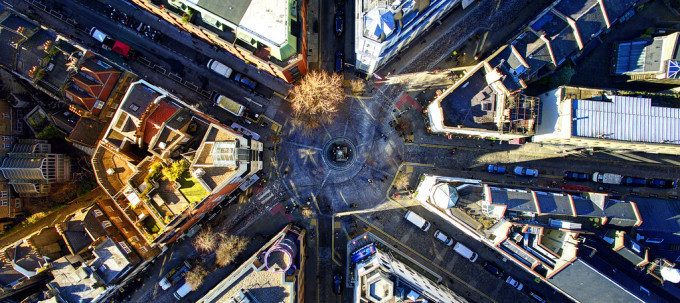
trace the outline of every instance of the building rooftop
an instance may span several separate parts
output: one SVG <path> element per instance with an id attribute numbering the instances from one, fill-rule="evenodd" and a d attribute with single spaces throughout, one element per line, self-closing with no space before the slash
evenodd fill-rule
<path id="1" fill-rule="evenodd" d="M 655 37 L 651 39 L 641 39 L 630 41 L 622 42 L 617 45 L 615 54 L 616 56 L 614 71 L 617 75 L 637 73 L 662 73 L 666 68 L 669 60 L 680 59 L 680 57 L 677 53 L 677 47 L 680 37 L 680 33 L 674 33 L 664 36 Z"/>
<path id="2" fill-rule="evenodd" d="M 107 238 L 106 240 L 96 246 L 93 251 L 95 259 L 91 265 L 97 274 L 103 281 L 107 285 L 113 282 L 124 275 L 130 269 L 133 264 L 128 258 L 129 250 L 126 246 L 120 247 L 118 246 L 126 243 L 120 242 L 123 244 L 116 244 L 111 238 Z"/>
<path id="3" fill-rule="evenodd" d="M 245 296 L 255 302 L 298 302 L 298 284 L 305 281 L 298 281 L 298 274 L 304 270 L 300 252 L 303 248 L 304 231 L 288 226 L 278 234 L 245 262 L 198 301 L 202 303 L 215 302 L 241 302 L 236 299 Z M 284 240 L 291 241 L 286 247 L 293 247 L 291 270 L 285 271 L 280 271 L 273 268 L 268 269 L 265 265 L 264 259 L 268 251 L 276 250 L 277 244 Z"/>
<path id="4" fill-rule="evenodd" d="M 652 293 L 644 291 L 642 285 L 626 274 L 622 271 L 617 269 L 599 256 L 593 250 L 586 246 L 581 246 L 578 251 L 578 259 L 552 277 L 549 281 L 558 288 L 562 290 L 577 300 L 584 302 L 595 300 L 605 302 L 661 302 L 657 296 Z"/>
<path id="5" fill-rule="evenodd" d="M 637 233 L 649 238 L 659 238 L 663 239 L 664 243 L 673 244 L 680 244 L 680 215 L 680 200 L 663 199 L 657 198 L 633 197 L 637 205 L 640 213 L 644 220 L 642 224 L 636 230 Z"/>
<path id="6" fill-rule="evenodd" d="M 497 94 L 488 84 L 486 78 L 487 73 L 482 67 L 472 72 L 465 82 L 460 85 L 442 98 L 441 105 L 443 112 L 445 125 L 454 127 L 458 125 L 462 125 L 466 127 L 476 128 L 495 129 L 494 119 Z"/>
<path id="7" fill-rule="evenodd" d="M 98 285 L 98 281 L 94 277 L 90 268 L 84 265 L 82 260 L 74 256 L 66 256 L 51 262 L 52 266 L 51 273 L 54 279 L 48 283 L 48 287 L 58 290 L 58 296 L 62 299 L 69 303 L 73 303 L 92 302 L 104 292 L 105 288 Z"/>
<path id="8" fill-rule="evenodd" d="M 636 142 L 673 144 L 680 144 L 680 108 L 654 106 L 650 98 L 619 96 L 613 96 L 610 101 L 580 100 L 572 100 L 572 135 L 580 137 L 600 138 L 605 139 Z"/>
<path id="9" fill-rule="evenodd" d="M 87 118 L 82 118 L 78 120 L 78 121 L 72 132 L 69 134 L 68 139 L 69 141 L 83 145 L 89 147 L 96 147 L 103 133 L 106 128 L 106 124 L 93 119 Z"/>

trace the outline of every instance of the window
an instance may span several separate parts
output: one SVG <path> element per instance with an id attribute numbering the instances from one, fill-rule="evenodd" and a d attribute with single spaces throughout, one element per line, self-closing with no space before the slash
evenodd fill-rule
<path id="1" fill-rule="evenodd" d="M 21 208 L 21 203 L 19 199 L 17 199 L 15 203 L 15 207 L 17 208 Z"/>
<path id="2" fill-rule="evenodd" d="M 104 214 L 100 211 L 102 210 L 96 209 L 94 211 L 95 217 L 98 217 L 103 215 Z"/>
<path id="3" fill-rule="evenodd" d="M 139 242 L 139 240 L 138 236 L 132 236 L 134 237 L 130 238 L 130 241 L 133 242 Z"/>
<path id="4" fill-rule="evenodd" d="M 6 199 L 2 199 L 4 200 L 0 201 L 0 206 L 7 206 L 9 205 L 7 200 Z"/>
<path id="5" fill-rule="evenodd" d="M 137 111 L 140 107 L 137 105 L 133 103 L 132 103 L 127 107 L 133 111 Z"/>
<path id="6" fill-rule="evenodd" d="M 103 221 L 102 224 L 102 225 L 104 228 L 111 227 L 112 225 L 110 221 L 106 220 L 107 221 Z"/>
<path id="7" fill-rule="evenodd" d="M 145 253 L 149 250 L 145 247 L 147 246 L 142 246 L 144 247 L 140 247 L 139 251 L 143 253 Z"/>
<path id="8" fill-rule="evenodd" d="M 2 136 L 2 140 L 5 141 L 11 141 L 12 139 L 12 137 L 10 136 Z"/>
<path id="9" fill-rule="evenodd" d="M 3 118 L 5 119 L 9 119 L 10 117 L 11 116 L 7 113 L 3 113 Z"/>
<path id="10" fill-rule="evenodd" d="M 3 145 L 5 149 L 10 149 L 12 146 L 12 144 L 5 143 L 4 145 Z"/>
<path id="11" fill-rule="evenodd" d="M 126 243 L 122 242 L 118 242 L 118 243 L 123 250 L 128 254 L 130 254 L 132 251 L 131 250 Z"/>
<path id="12" fill-rule="evenodd" d="M 0 194 L 0 198 L 6 198 L 8 196 L 8 192 L 6 191 L 1 191 Z"/>

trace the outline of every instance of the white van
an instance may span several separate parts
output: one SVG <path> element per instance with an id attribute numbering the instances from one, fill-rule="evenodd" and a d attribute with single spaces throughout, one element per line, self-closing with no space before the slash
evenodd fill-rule
<path id="1" fill-rule="evenodd" d="M 608 184 L 613 184 L 617 185 L 621 184 L 623 177 L 623 176 L 617 174 L 594 172 L 592 176 L 592 181 L 594 182 Z"/>
<path id="2" fill-rule="evenodd" d="M 427 231 L 430 227 L 430 223 L 420 216 L 411 211 L 409 211 L 405 214 L 404 218 L 419 228 L 424 231 Z"/>
<path id="3" fill-rule="evenodd" d="M 174 297 L 178 300 L 182 299 L 184 297 L 190 292 L 193 290 L 189 284 L 190 283 L 185 282 L 174 294 Z"/>
<path id="4" fill-rule="evenodd" d="M 471 262 L 475 262 L 478 258 L 478 254 L 474 252 L 470 249 L 460 243 L 456 243 L 453 249 L 459 254 L 467 259 Z"/>
<path id="5" fill-rule="evenodd" d="M 224 109 L 230 113 L 234 115 L 239 117 L 243 115 L 245 110 L 245 107 L 237 102 L 223 95 L 217 95 L 215 98 L 216 105 Z"/>
<path id="6" fill-rule="evenodd" d="M 231 75 L 233 71 L 231 68 L 220 62 L 213 59 L 210 59 L 207 64 L 207 67 L 217 73 L 225 77 L 225 78 L 229 78 Z"/>
<path id="7" fill-rule="evenodd" d="M 90 35 L 98 41 L 103 43 L 107 36 L 106 34 L 94 27 L 90 29 Z"/>

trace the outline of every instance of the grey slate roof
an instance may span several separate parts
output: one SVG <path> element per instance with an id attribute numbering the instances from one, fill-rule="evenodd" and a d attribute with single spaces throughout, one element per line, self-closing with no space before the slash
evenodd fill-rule
<path id="1" fill-rule="evenodd" d="M 659 237 L 664 239 L 663 244 L 680 244 L 680 211 L 680 200 L 675 200 L 655 198 L 634 197 L 633 199 L 636 203 L 643 220 L 642 224 L 636 228 L 636 232 L 647 237 Z"/>
<path id="2" fill-rule="evenodd" d="M 557 35 L 550 43 L 557 65 L 559 65 L 573 53 L 579 49 L 575 34 L 571 27 L 567 27 Z"/>
<path id="3" fill-rule="evenodd" d="M 581 302 L 646 302 L 643 298 L 639 297 L 632 292 L 634 287 L 637 286 L 637 292 L 640 292 L 639 287 L 640 285 L 620 271 L 616 270 L 602 259 L 597 256 L 589 257 L 586 254 L 592 251 L 586 247 L 582 246 L 578 251 L 579 258 L 548 280 L 554 285 L 576 299 Z M 593 266 L 597 264 L 597 268 Z"/>
<path id="4" fill-rule="evenodd" d="M 590 9 L 584 12 L 585 13 L 576 20 L 576 26 L 579 32 L 579 34 L 584 44 L 591 40 L 592 38 L 596 37 L 599 33 L 607 28 L 603 13 L 598 4 Z"/>
<path id="5" fill-rule="evenodd" d="M 651 99 L 647 98 L 634 97 L 614 96 L 611 102 L 587 100 L 572 100 L 572 136 L 599 138 L 635 142 L 674 144 L 680 144 L 680 108 L 675 108 L 652 106 Z"/>
<path id="6" fill-rule="evenodd" d="M 564 0 L 557 3 L 554 8 L 558 11 L 566 16 L 570 17 L 575 20 L 581 16 L 592 7 L 597 4 L 597 0 Z"/>
<path id="7" fill-rule="evenodd" d="M 142 114 L 152 102 L 156 99 L 161 96 L 159 93 L 143 84 L 144 83 L 138 83 L 131 87 L 129 91 L 129 96 L 123 100 L 124 103 L 119 107 L 129 114 L 137 118 L 140 118 Z"/>

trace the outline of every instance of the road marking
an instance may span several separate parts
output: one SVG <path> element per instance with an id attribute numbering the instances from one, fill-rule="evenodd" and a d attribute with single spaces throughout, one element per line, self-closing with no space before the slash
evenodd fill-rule
<path id="1" fill-rule="evenodd" d="M 341 192 L 343 191 L 338 191 L 341 198 L 344 203 L 348 206 L 349 206 L 349 204 L 344 196 L 345 195 Z"/>
<path id="2" fill-rule="evenodd" d="M 446 274 L 460 283 L 464 285 L 473 290 L 481 296 L 492 302 L 498 302 L 483 292 L 479 290 L 456 275 L 438 265 L 431 262 L 430 259 L 425 257 L 416 251 L 412 249 L 408 246 L 396 239 L 391 235 L 374 225 L 370 223 L 365 219 L 355 215 L 354 217 L 366 224 L 373 229 L 377 231 L 385 236 L 391 240 L 401 245 L 401 248 L 405 249 L 417 256 L 421 259 L 429 263 Z"/>

